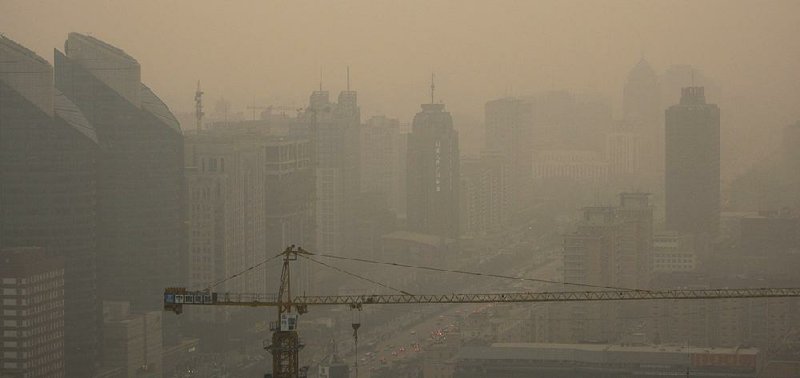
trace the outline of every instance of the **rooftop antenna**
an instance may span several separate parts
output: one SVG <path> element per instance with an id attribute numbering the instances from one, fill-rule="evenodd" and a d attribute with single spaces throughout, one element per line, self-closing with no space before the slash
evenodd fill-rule
<path id="1" fill-rule="evenodd" d="M 694 77 L 695 75 L 694 68 L 691 68 L 691 85 L 692 87 L 696 86 L 694 84 Z"/>
<path id="2" fill-rule="evenodd" d="M 350 68 L 348 64 L 347 69 L 347 91 L 350 92 Z"/>
<path id="3" fill-rule="evenodd" d="M 197 84 L 197 89 L 195 95 L 195 102 L 196 110 L 195 108 L 196 126 L 196 131 L 199 133 L 202 127 L 202 119 L 204 115 L 202 101 L 202 97 L 204 93 L 201 89 L 200 82 L 198 79 Z"/>
<path id="4" fill-rule="evenodd" d="M 322 84 L 323 80 L 323 74 L 322 67 L 320 67 L 319 78 L 319 91 L 322 92 L 322 88 L 323 88 Z"/>
<path id="5" fill-rule="evenodd" d="M 431 104 L 434 104 L 434 99 L 435 85 L 435 81 L 434 83 L 435 76 L 433 72 L 431 75 L 431 87 L 430 85 L 431 93 Z"/>

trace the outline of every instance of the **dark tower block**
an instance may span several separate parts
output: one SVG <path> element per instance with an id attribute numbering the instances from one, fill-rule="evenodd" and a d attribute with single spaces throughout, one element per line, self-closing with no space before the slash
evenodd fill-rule
<path id="1" fill-rule="evenodd" d="M 720 112 L 717 104 L 706 104 L 703 87 L 682 88 L 682 96 L 679 104 L 672 106 L 666 110 L 666 171 L 665 175 L 666 193 L 666 221 L 668 229 L 713 238 L 718 234 L 720 209 Z"/>
<path id="2" fill-rule="evenodd" d="M 458 216 L 459 198 L 459 157 L 458 134 L 454 129 L 451 114 L 444 110 L 444 104 L 432 104 L 422 104 L 422 111 L 416 114 L 408 141 L 407 192 L 408 196 L 407 209 L 408 228 L 413 231 L 455 239 L 459 236 Z"/>

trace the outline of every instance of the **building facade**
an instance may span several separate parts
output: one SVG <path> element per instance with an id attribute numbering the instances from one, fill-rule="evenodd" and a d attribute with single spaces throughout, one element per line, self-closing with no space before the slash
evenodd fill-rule
<path id="1" fill-rule="evenodd" d="M 712 238 L 718 236 L 720 215 L 720 110 L 716 105 L 706 103 L 703 87 L 683 87 L 680 103 L 666 110 L 666 148 L 665 197 L 666 223 L 667 229 L 688 233 L 699 234 Z"/>
<path id="2" fill-rule="evenodd" d="M 449 112 L 445 111 L 444 104 L 422 104 L 422 111 L 416 114 L 408 139 L 407 192 L 407 224 L 410 231 L 457 239 L 459 235 L 459 185 L 460 181 L 458 132 L 453 128 L 453 122 Z"/>
<path id="3" fill-rule="evenodd" d="M 396 214 L 400 213 L 402 204 L 400 198 L 406 192 L 401 189 L 405 186 L 405 182 L 400 182 L 401 170 L 405 170 L 405 152 L 400 153 L 401 141 L 400 125 L 398 120 L 381 116 L 371 117 L 361 128 L 361 191 L 376 193 L 385 198 L 385 208 L 390 210 Z"/>
<path id="4" fill-rule="evenodd" d="M 312 141 L 312 163 L 315 169 L 316 191 L 316 248 L 319 252 L 335 254 L 345 253 L 352 244 L 355 206 L 360 190 L 360 160 L 359 137 L 361 121 L 356 92 L 347 90 L 340 93 L 337 102 L 330 102 L 328 91 L 316 91 L 312 93 L 308 106 L 301 119 L 306 130 L 305 135 Z"/>
<path id="5" fill-rule="evenodd" d="M 75 105 L 53 86 L 53 69 L 48 62 L 24 47 L 0 35 L 0 141 L 0 248 L 25 247 L 41 247 L 46 253 L 63 257 L 65 270 L 63 343 L 67 376 L 90 376 L 94 372 L 98 351 L 98 333 L 96 267 L 96 233 L 97 157 L 99 150 L 97 135 L 92 125 Z"/>
<path id="6" fill-rule="evenodd" d="M 70 32 L 63 52 L 55 51 L 55 87 L 79 108 L 95 129 L 100 147 L 97 180 L 98 289 L 101 299 L 130 301 L 136 311 L 161 309 L 160 298 L 164 287 L 185 283 L 185 270 L 179 263 L 185 250 L 185 231 L 183 163 L 183 138 L 178 123 L 166 105 L 147 87 L 141 83 L 139 63 L 123 51 L 93 37 Z"/>
<path id="7" fill-rule="evenodd" d="M 0 319 L 2 326 L 0 352 L 0 377 L 66 377 L 64 348 L 65 336 L 65 277 L 64 258 L 47 254 L 40 248 L 29 248 L 13 248 L 0 250 L 0 284 L 2 288 L 0 295 Z"/>

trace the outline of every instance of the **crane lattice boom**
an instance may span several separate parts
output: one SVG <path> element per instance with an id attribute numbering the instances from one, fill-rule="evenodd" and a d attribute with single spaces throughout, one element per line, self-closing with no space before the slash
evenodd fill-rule
<path id="1" fill-rule="evenodd" d="M 559 292 L 519 292 L 499 293 L 396 295 L 343 295 L 321 296 L 297 296 L 291 301 L 295 306 L 326 305 L 342 305 L 359 306 L 367 304 L 450 304 L 477 303 L 524 303 L 547 302 L 601 301 L 618 300 L 661 300 L 674 299 L 678 300 L 707 299 L 800 297 L 800 288 L 747 288 L 745 289 L 687 289 L 665 290 L 615 290 Z M 165 310 L 180 312 L 182 305 L 205 305 L 267 307 L 276 307 L 280 305 L 276 295 L 223 293 L 215 293 L 204 291 L 190 292 L 183 288 L 170 288 L 165 291 L 164 302 Z"/>

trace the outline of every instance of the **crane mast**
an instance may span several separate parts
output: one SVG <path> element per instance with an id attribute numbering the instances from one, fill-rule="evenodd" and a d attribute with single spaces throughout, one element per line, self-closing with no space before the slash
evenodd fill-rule
<path id="1" fill-rule="evenodd" d="M 572 302 L 595 301 L 683 300 L 751 298 L 779 298 L 800 297 L 800 288 L 695 289 L 655 290 L 614 290 L 547 292 L 470 293 L 462 294 L 387 294 L 299 296 L 292 297 L 290 263 L 297 260 L 299 256 L 305 257 L 313 254 L 293 245 L 282 252 L 283 264 L 278 294 L 249 294 L 212 292 L 208 290 L 190 291 L 182 287 L 166 288 L 164 294 L 164 310 L 181 314 L 184 305 L 213 306 L 272 307 L 278 308 L 278 320 L 270 323 L 270 329 L 273 333 L 271 344 L 265 347 L 273 356 L 273 378 L 297 378 L 299 374 L 299 352 L 303 346 L 299 339 L 297 331 L 298 317 L 308 311 L 308 306 L 335 305 L 345 305 L 358 310 L 364 305 L 510 303 Z"/>

